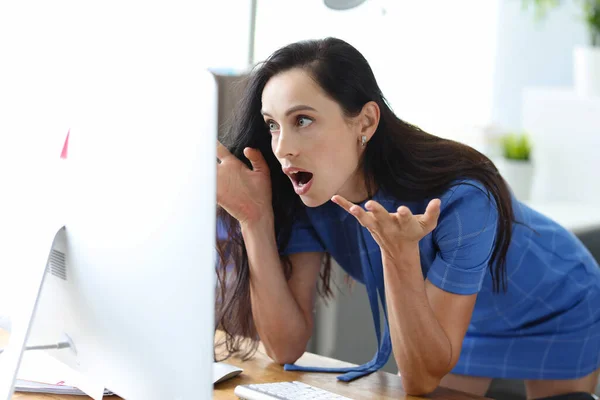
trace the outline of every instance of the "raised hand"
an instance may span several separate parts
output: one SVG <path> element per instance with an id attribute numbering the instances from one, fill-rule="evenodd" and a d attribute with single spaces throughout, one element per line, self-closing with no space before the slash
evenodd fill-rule
<path id="1" fill-rule="evenodd" d="M 435 199 L 430 201 L 424 214 L 413 215 L 409 208 L 405 206 L 401 206 L 394 213 L 390 213 L 381 205 L 375 201 L 371 200 L 365 204 L 366 210 L 338 195 L 332 197 L 332 201 L 340 206 L 355 217 L 361 225 L 368 229 L 374 239 L 380 247 L 383 253 L 393 254 L 403 246 L 409 243 L 417 243 L 437 226 L 441 203 L 439 199 Z"/>
<path id="2" fill-rule="evenodd" d="M 244 155 L 251 161 L 252 169 L 250 169 L 219 142 L 217 142 L 217 203 L 242 224 L 251 223 L 257 221 L 267 213 L 272 213 L 271 199 L 272 195 L 269 169 L 260 151 L 256 149 L 244 148 Z"/>

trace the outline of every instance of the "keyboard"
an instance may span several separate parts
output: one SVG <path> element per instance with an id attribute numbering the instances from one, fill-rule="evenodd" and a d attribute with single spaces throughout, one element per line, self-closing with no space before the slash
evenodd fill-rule
<path id="1" fill-rule="evenodd" d="M 293 381 L 295 382 L 281 382 L 261 384 L 238 385 L 233 392 L 240 398 L 246 400 L 327 400 L 352 400 L 348 398 L 301 382 Z"/>

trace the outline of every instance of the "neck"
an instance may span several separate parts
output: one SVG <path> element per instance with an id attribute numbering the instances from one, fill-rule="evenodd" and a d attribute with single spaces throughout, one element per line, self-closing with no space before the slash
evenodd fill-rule
<path id="1" fill-rule="evenodd" d="M 370 185 L 371 193 L 368 192 L 367 187 L 367 182 L 362 171 L 358 170 L 346 183 L 342 189 L 337 193 L 349 201 L 356 204 L 361 203 L 365 201 L 370 199 L 374 194 L 377 189 L 376 185 L 373 179 L 370 179 Z"/>

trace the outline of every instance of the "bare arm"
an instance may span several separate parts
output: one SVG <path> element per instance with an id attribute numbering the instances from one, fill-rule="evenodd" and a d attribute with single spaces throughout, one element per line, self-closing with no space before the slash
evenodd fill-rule
<path id="1" fill-rule="evenodd" d="M 434 199 L 429 202 L 424 214 L 413 215 L 409 208 L 401 206 L 392 214 L 377 202 L 370 201 L 365 204 L 367 211 L 336 195 L 332 200 L 355 216 L 362 225 L 368 228 L 381 250 L 384 274 L 385 290 L 393 352 L 399 368 L 405 391 L 411 395 L 422 395 L 434 391 L 444 375 L 451 371 L 458 361 L 464 337 L 469 325 L 476 300 L 477 294 L 460 295 L 441 290 L 428 279 L 424 282 L 420 259 L 419 241 L 435 229 L 441 212 L 439 199 Z M 493 224 L 473 228 L 477 235 L 463 234 L 459 245 L 455 239 L 457 234 L 454 229 L 455 222 L 454 218 L 445 218 L 436 234 L 443 245 L 438 244 L 440 257 L 439 266 L 449 268 L 444 256 L 450 254 L 455 265 L 463 268 L 487 265 L 492 245 L 494 238 Z M 467 205 L 469 214 L 487 217 L 478 219 L 484 224 L 490 220 L 490 204 L 488 198 L 474 189 L 473 193 L 480 196 Z M 472 249 L 478 245 L 481 254 L 475 254 Z M 456 209 L 450 208 L 454 215 L 458 215 Z M 479 268 L 476 276 L 482 276 Z"/>
<path id="2" fill-rule="evenodd" d="M 271 201 L 271 188 L 269 168 L 260 151 L 256 149 L 244 148 L 244 154 L 250 161 L 252 165 L 250 169 L 221 144 L 217 143 L 217 203 L 240 223 L 249 261 L 250 277 L 250 295 L 253 318 L 259 335 L 270 357 L 278 363 L 293 363 L 303 354 L 312 332 L 313 319 L 312 312 L 317 280 L 323 253 L 310 253 L 298 254 L 290 257 L 292 265 L 292 275 L 290 280 L 286 281 L 276 243 Z"/>
<path id="3" fill-rule="evenodd" d="M 242 229 L 250 264 L 250 284 L 252 312 L 257 330 L 269 356 L 279 364 L 293 363 L 304 353 L 313 328 L 313 312 L 317 280 L 321 265 L 323 253 L 318 252 L 293 254 L 290 258 L 292 265 L 292 276 L 287 282 L 283 272 L 282 262 L 278 253 L 274 232 L 272 218 L 267 218 L 251 225 L 245 225 Z"/>
<path id="4" fill-rule="evenodd" d="M 434 390 L 445 375 L 451 371 L 458 361 L 464 337 L 469 324 L 477 295 L 459 295 L 446 292 L 438 288 L 427 280 L 424 282 L 420 264 L 418 244 L 408 247 L 395 258 L 383 258 L 386 287 L 386 301 L 388 306 L 393 352 L 407 393 L 418 395 L 426 394 Z"/>

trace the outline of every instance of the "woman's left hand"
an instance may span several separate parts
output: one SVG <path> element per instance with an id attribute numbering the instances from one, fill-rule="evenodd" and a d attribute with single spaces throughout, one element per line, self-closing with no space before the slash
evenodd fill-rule
<path id="1" fill-rule="evenodd" d="M 370 199 L 365 205 L 366 210 L 338 195 L 334 195 L 332 201 L 340 206 L 355 217 L 361 225 L 367 228 L 381 249 L 383 254 L 393 255 L 404 246 L 408 244 L 417 244 L 425 236 L 435 229 L 440 213 L 440 207 L 441 203 L 439 199 L 434 199 L 430 201 L 424 214 L 413 215 L 409 208 L 405 206 L 399 207 L 395 213 L 389 213 L 382 205 Z"/>

